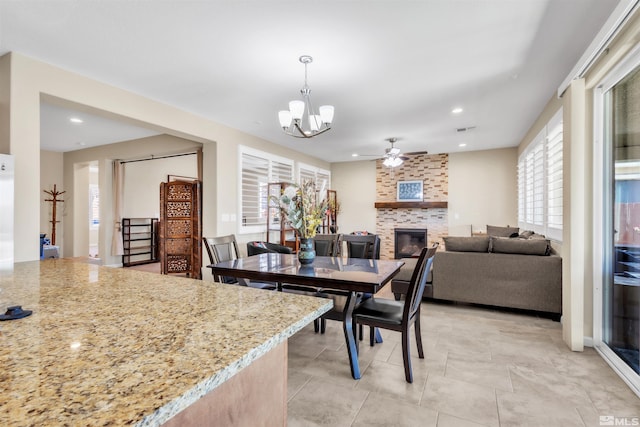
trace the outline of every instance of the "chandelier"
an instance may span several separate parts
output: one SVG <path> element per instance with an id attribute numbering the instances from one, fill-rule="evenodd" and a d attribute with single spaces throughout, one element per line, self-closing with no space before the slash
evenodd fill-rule
<path id="1" fill-rule="evenodd" d="M 305 78 L 304 85 L 301 90 L 303 100 L 294 100 L 289 102 L 289 110 L 283 110 L 279 112 L 279 119 L 280 125 L 285 133 L 291 136 L 299 138 L 311 138 L 321 134 L 331 129 L 331 124 L 334 114 L 334 107 L 330 105 L 326 105 L 320 106 L 317 112 L 313 107 L 310 95 L 311 91 L 307 83 L 307 65 L 313 61 L 313 57 L 306 55 L 302 55 L 298 60 L 305 65 Z M 309 127 L 305 129 L 305 122 L 307 122 Z"/>

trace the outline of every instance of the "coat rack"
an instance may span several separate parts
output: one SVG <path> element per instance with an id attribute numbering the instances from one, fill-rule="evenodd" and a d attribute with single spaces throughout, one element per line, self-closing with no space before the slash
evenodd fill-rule
<path id="1" fill-rule="evenodd" d="M 52 219 L 50 222 L 52 225 L 51 240 L 51 244 L 54 245 L 56 244 L 56 224 L 60 222 L 56 220 L 56 208 L 58 202 L 63 202 L 65 201 L 57 198 L 67 191 L 58 192 L 56 188 L 56 184 L 54 184 L 53 188 L 54 189 L 50 191 L 46 190 L 42 190 L 47 194 L 51 195 L 51 199 L 45 199 L 44 201 L 48 202 L 52 202 Z"/>

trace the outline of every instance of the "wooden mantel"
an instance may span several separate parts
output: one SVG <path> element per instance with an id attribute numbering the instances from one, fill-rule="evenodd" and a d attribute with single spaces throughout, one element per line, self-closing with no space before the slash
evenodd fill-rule
<path id="1" fill-rule="evenodd" d="M 385 208 L 392 208 L 390 209 L 399 208 L 419 208 L 423 209 L 436 208 L 448 208 L 448 202 L 444 201 L 438 202 L 419 202 L 416 201 L 412 202 L 375 202 L 374 206 L 376 209 Z"/>

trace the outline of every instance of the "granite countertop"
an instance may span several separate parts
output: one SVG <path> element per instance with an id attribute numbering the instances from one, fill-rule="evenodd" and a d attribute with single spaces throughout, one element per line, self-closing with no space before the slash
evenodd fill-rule
<path id="1" fill-rule="evenodd" d="M 330 300 L 241 287 L 117 268 L 100 267 L 67 259 L 15 263 L 13 271 L 0 271 L 0 315 L 10 306 L 20 305 L 34 314 L 23 319 L 0 322 L 0 425 L 20 426 L 79 425 L 160 425 L 331 308 Z"/>

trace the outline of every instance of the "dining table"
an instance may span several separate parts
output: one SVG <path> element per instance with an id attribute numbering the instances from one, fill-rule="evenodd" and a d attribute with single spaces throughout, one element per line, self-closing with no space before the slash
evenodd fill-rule
<path id="1" fill-rule="evenodd" d="M 353 379 L 360 379 L 361 375 L 358 360 L 356 340 L 352 325 L 352 314 L 358 299 L 358 295 L 363 293 L 374 294 L 384 287 L 399 271 L 404 262 L 396 260 L 387 260 L 316 256 L 312 264 L 302 265 L 295 254 L 264 253 L 258 255 L 226 261 L 209 265 L 214 275 L 218 275 L 237 278 L 241 283 L 246 279 L 263 282 L 273 282 L 278 284 L 277 288 L 282 291 L 282 284 L 301 285 L 318 289 L 343 291 L 346 298 L 342 317 L 343 329 Z"/>

